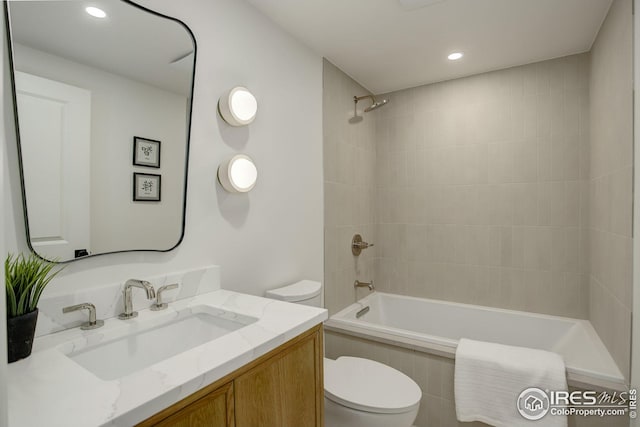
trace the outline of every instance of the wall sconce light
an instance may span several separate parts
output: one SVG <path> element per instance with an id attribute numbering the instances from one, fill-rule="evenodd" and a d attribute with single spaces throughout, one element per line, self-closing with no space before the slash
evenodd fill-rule
<path id="1" fill-rule="evenodd" d="M 242 154 L 238 154 L 233 157 L 219 166 L 217 175 L 220 183 L 225 190 L 231 193 L 245 193 L 249 191 L 255 186 L 257 179 L 257 169 L 251 158 Z"/>
<path id="2" fill-rule="evenodd" d="M 222 118 L 231 126 L 244 126 L 250 124 L 255 118 L 257 111 L 257 101 L 253 94 L 245 87 L 237 86 L 228 91 L 220 97 L 218 104 L 218 111 Z"/>

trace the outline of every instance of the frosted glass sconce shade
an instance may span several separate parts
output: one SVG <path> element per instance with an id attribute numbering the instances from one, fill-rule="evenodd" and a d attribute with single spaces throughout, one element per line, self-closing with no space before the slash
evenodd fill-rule
<path id="1" fill-rule="evenodd" d="M 221 116 L 229 125 L 236 126 L 244 126 L 250 124 L 255 118 L 257 111 L 257 101 L 253 94 L 245 87 L 238 86 L 231 89 L 221 96 L 218 103 L 218 110 Z"/>
<path id="2" fill-rule="evenodd" d="M 257 179 L 257 169 L 251 158 L 242 154 L 238 154 L 220 165 L 218 169 L 218 179 L 223 188 L 230 193 L 245 193 L 249 191 L 255 186 Z"/>

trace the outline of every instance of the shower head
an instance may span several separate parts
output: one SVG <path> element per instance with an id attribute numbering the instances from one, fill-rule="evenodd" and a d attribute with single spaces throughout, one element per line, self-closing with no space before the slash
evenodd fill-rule
<path id="1" fill-rule="evenodd" d="M 359 97 L 355 96 L 354 97 L 354 101 L 356 105 L 360 100 L 364 99 L 369 98 L 372 100 L 372 105 L 364 109 L 364 112 L 369 112 L 383 106 L 387 104 L 388 100 L 384 99 L 378 102 L 373 95 L 366 95 L 362 96 Z"/>
<path id="2" fill-rule="evenodd" d="M 386 99 L 381 100 L 383 101 L 375 102 L 369 107 L 364 110 L 365 112 L 369 112 L 383 106 L 387 104 L 388 100 Z"/>

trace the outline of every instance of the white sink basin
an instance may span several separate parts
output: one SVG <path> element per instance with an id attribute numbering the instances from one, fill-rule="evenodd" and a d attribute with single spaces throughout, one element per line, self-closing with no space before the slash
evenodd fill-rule
<path id="1" fill-rule="evenodd" d="M 237 330 L 257 321 L 258 319 L 233 313 L 213 310 L 201 307 L 196 307 L 183 312 L 175 313 L 159 325 L 151 320 L 143 321 L 130 321 L 133 329 L 116 338 L 107 338 L 96 344 L 68 353 L 68 357 L 103 380 L 114 380 L 148 367 Z"/>

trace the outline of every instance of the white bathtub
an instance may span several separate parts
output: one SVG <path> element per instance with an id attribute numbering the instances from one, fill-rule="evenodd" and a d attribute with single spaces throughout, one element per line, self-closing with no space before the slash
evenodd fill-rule
<path id="1" fill-rule="evenodd" d="M 564 357 L 569 384 L 576 387 L 602 387 L 617 390 L 629 389 L 623 376 L 589 321 L 584 320 L 493 308 L 375 292 L 330 317 L 325 324 L 326 329 L 386 343 L 453 358 L 458 340 L 464 338 L 553 351 Z M 355 315 L 365 307 L 369 307 L 369 311 L 358 319 Z"/>

